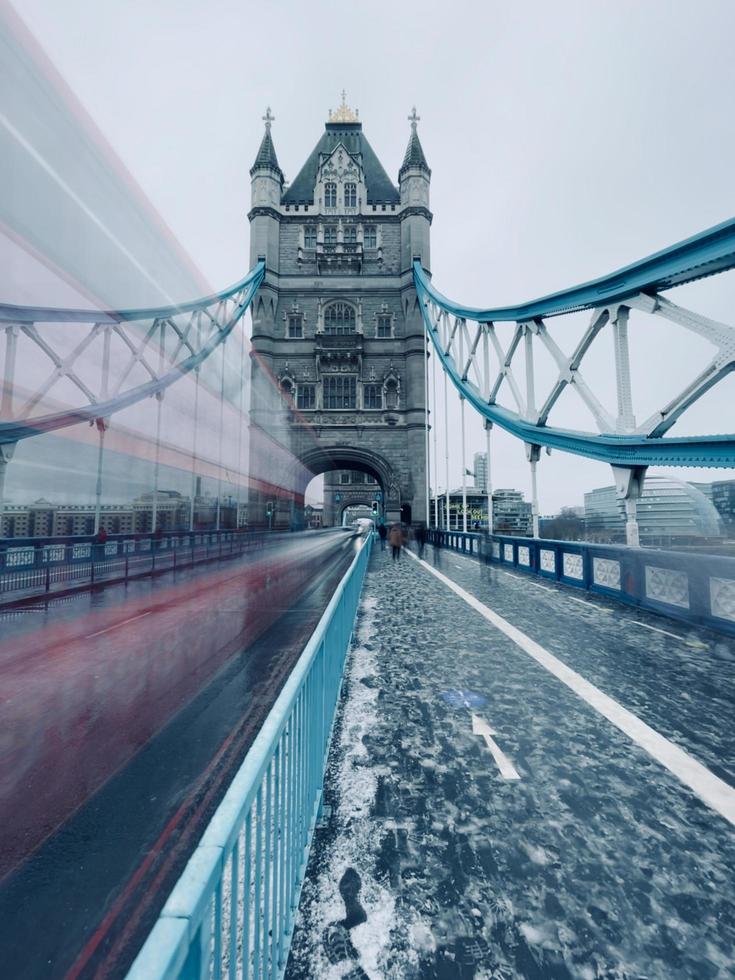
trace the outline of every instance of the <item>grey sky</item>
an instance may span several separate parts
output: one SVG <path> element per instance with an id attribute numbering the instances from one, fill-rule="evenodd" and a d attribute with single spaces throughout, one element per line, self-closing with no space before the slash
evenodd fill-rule
<path id="1" fill-rule="evenodd" d="M 730 105 L 735 86 L 735 60 L 732 56 L 735 8 L 730 2 L 639 2 L 423 3 L 417 8 L 387 4 L 155 0 L 15 0 L 16 9 L 212 286 L 220 288 L 240 278 L 247 269 L 249 168 L 258 146 L 266 104 L 275 111 L 274 142 L 285 176 L 292 179 L 317 140 L 343 86 L 360 113 L 367 136 L 394 180 L 409 136 L 406 116 L 415 102 L 421 117 L 419 130 L 432 175 L 432 270 L 436 286 L 453 299 L 486 306 L 529 299 L 610 271 L 731 216 L 735 136 Z M 634 395 L 641 420 L 654 391 L 668 392 L 703 351 L 643 318 L 641 339 L 634 341 Z M 557 453 L 542 459 L 539 475 L 542 513 L 582 501 L 583 490 L 611 482 L 607 467 Z M 723 320 L 733 320 L 735 278 L 732 274 L 671 293 L 671 299 Z M 496 486 L 530 486 L 522 445 L 499 432 L 494 438 L 493 479 Z M 691 421 L 694 431 L 734 431 L 732 378 L 704 400 Z M 611 405 L 610 360 L 601 353 L 587 374 Z M 555 424 L 588 426 L 572 404 L 560 404 Z M 474 450 L 485 447 L 480 425 L 474 418 L 468 426 L 468 465 Z M 557 341 L 568 351 L 581 327 L 560 325 Z M 702 481 L 733 475 L 726 471 L 677 471 Z M 452 449 L 451 483 L 460 481 L 459 451 Z"/>

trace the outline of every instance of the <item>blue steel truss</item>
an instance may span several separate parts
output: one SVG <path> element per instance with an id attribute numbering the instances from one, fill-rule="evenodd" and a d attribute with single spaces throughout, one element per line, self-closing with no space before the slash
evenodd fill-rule
<path id="1" fill-rule="evenodd" d="M 482 310 L 451 302 L 436 289 L 418 260 L 414 261 L 413 274 L 424 323 L 441 365 L 459 392 L 489 423 L 494 423 L 531 446 L 546 446 L 622 467 L 669 466 L 735 467 L 735 434 L 665 438 L 661 436 L 697 398 L 735 368 L 735 331 L 730 327 L 710 321 L 682 309 L 659 296 L 661 291 L 734 268 L 735 264 L 735 218 L 717 226 L 601 278 L 521 305 Z M 682 394 L 643 425 L 613 423 L 576 373 L 587 348 L 604 324 L 612 321 L 616 327 L 630 308 L 665 316 L 705 337 L 719 348 L 719 354 L 705 372 L 691 383 Z M 496 403 L 497 390 L 509 374 L 512 357 L 526 332 L 540 338 L 555 357 L 560 369 L 559 381 L 540 413 L 513 388 L 519 411 L 510 410 Z M 599 421 L 600 434 L 556 428 L 546 424 L 546 416 L 564 385 L 576 383 Z M 565 358 L 549 334 L 542 319 L 580 310 L 595 310 L 588 334 L 571 358 Z M 494 322 L 516 321 L 517 334 L 507 352 L 501 350 L 494 336 Z M 494 381 L 489 372 L 488 339 L 495 345 L 501 363 Z M 623 375 L 627 364 L 621 360 Z M 624 352 L 627 358 L 627 333 Z"/>
<path id="2" fill-rule="evenodd" d="M 160 396 L 171 385 L 201 365 L 226 340 L 249 307 L 265 276 L 265 264 L 261 259 L 242 281 L 221 292 L 191 302 L 169 307 L 108 312 L 21 307 L 0 304 L 0 330 L 4 323 L 25 336 L 54 366 L 49 377 L 39 390 L 30 396 L 28 403 L 31 407 L 40 404 L 55 381 L 68 376 L 84 394 L 87 404 L 50 414 L 37 415 L 24 411 L 9 418 L 5 399 L 15 386 L 14 368 L 15 356 L 9 339 L 3 393 L 4 419 L 0 420 L 0 445 L 16 443 L 20 440 L 80 423 L 110 416 L 150 396 Z M 114 331 L 132 368 L 137 363 L 145 365 L 151 379 L 106 397 L 110 380 L 104 376 L 105 357 L 100 358 L 101 365 L 99 391 L 93 391 L 75 371 L 75 359 L 96 343 L 107 343 L 107 362 L 109 358 L 109 334 Z M 88 332 L 71 357 L 59 354 L 53 347 L 53 340 L 43 332 L 58 323 L 91 324 Z M 153 358 L 158 358 L 158 368 L 150 366 Z"/>

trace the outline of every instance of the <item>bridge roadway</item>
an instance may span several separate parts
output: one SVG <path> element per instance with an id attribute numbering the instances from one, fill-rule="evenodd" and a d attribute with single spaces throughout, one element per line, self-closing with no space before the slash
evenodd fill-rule
<path id="1" fill-rule="evenodd" d="M 313 847 L 286 979 L 323 978 L 433 980 L 540 978 L 699 980 L 735 977 L 735 810 L 735 645 L 733 641 L 594 597 L 581 598 L 567 589 L 427 546 L 424 567 L 407 556 L 393 566 L 387 552 L 374 552 L 366 583 L 325 785 L 325 801 L 333 810 Z M 707 775 L 693 767 L 689 786 L 534 658 L 510 635 L 513 626 L 656 731 L 674 762 L 678 746 L 720 779 L 729 820 L 696 795 Z M 467 602 L 480 601 L 507 621 L 501 630 Z M 460 596 L 432 568 L 468 594 Z"/>
<path id="2" fill-rule="evenodd" d="M 237 559 L 88 591 L 38 607 L 0 611 L 0 976 L 21 980 L 40 978 L 123 976 L 320 616 L 355 551 L 355 536 L 341 530 L 282 536 L 260 552 Z"/>

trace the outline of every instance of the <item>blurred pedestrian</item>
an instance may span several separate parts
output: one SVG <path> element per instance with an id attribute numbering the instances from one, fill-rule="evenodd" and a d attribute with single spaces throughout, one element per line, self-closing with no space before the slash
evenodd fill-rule
<path id="1" fill-rule="evenodd" d="M 387 529 L 384 523 L 381 521 L 378 525 L 377 531 L 380 539 L 381 545 L 381 551 L 385 551 L 386 540 L 388 533 Z"/>
<path id="2" fill-rule="evenodd" d="M 423 558 L 424 549 L 427 537 L 426 528 L 423 523 L 418 525 L 415 533 L 419 558 Z"/>
<path id="3" fill-rule="evenodd" d="M 404 538 L 402 527 L 397 523 L 391 526 L 388 536 L 388 540 L 392 550 L 392 559 L 394 562 L 399 560 Z"/>

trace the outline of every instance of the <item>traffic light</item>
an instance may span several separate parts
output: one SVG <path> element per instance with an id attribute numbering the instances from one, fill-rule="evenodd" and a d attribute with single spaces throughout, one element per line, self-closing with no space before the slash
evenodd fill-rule
<path id="1" fill-rule="evenodd" d="M 372 504 L 372 513 L 373 517 L 377 517 L 379 513 L 378 505 L 378 501 L 373 501 Z"/>
<path id="2" fill-rule="evenodd" d="M 266 515 L 271 518 L 273 511 L 273 506 L 271 502 L 267 503 L 266 511 Z"/>

